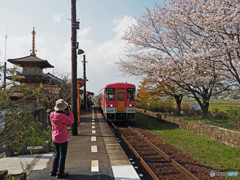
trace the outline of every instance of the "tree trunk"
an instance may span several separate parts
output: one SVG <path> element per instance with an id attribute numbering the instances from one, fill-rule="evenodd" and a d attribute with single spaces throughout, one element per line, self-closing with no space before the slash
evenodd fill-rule
<path id="1" fill-rule="evenodd" d="M 176 95 L 174 96 L 177 106 L 176 108 L 176 112 L 179 116 L 181 113 L 181 107 L 182 97 L 184 96 L 180 95 Z"/>
<path id="2" fill-rule="evenodd" d="M 205 118 L 209 117 L 208 116 L 209 104 L 209 99 L 207 98 L 205 99 L 204 97 L 203 102 L 201 107 L 202 113 L 202 114 L 204 117 Z"/>
<path id="3" fill-rule="evenodd" d="M 203 117 L 206 118 L 208 117 L 209 101 L 209 100 L 211 96 L 206 93 L 209 91 L 205 90 L 205 94 L 203 94 L 201 95 L 202 99 L 202 103 L 201 101 L 196 94 L 193 94 L 195 99 L 198 103 L 200 105 Z"/>

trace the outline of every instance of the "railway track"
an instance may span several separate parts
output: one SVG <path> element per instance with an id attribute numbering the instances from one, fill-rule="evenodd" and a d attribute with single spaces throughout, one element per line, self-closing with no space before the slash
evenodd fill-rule
<path id="1" fill-rule="evenodd" d="M 110 123 L 121 135 L 121 137 L 139 160 L 139 161 L 151 177 L 153 179 L 191 179 L 189 180 L 205 179 L 226 179 L 222 177 L 221 178 L 215 177 L 216 178 L 211 178 L 209 174 L 210 170 L 206 171 L 207 170 L 199 166 L 199 173 L 197 168 L 190 168 L 192 172 L 191 172 L 184 167 L 175 160 L 170 157 L 171 153 L 167 153 L 163 152 L 160 148 L 155 145 L 146 137 L 142 133 L 136 129 L 131 127 L 126 124 L 118 123 Z M 190 164 L 193 162 L 185 163 L 186 164 Z"/>

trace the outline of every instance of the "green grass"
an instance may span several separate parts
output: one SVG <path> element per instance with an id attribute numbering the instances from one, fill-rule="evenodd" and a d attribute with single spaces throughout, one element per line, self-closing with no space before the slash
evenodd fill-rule
<path id="1" fill-rule="evenodd" d="M 226 172 L 237 171 L 240 175 L 240 149 L 226 146 L 218 142 L 199 135 L 193 133 L 186 130 L 182 130 L 178 128 L 169 126 L 158 121 L 154 118 L 149 117 L 143 114 L 137 113 L 136 116 L 136 123 L 142 128 L 147 130 L 159 138 L 163 140 L 167 143 L 172 145 L 184 153 L 189 155 L 200 162 L 204 165 L 221 172 Z M 236 178 L 231 178 L 234 179 Z"/>
<path id="2" fill-rule="evenodd" d="M 236 105 L 240 105 L 240 99 L 210 99 L 210 104 L 221 105 L 230 105 L 228 104 Z M 196 103 L 198 102 L 194 99 L 183 99 L 184 102 L 195 103 Z"/>
<path id="3" fill-rule="evenodd" d="M 217 126 L 233 130 L 240 131 L 240 126 L 235 124 L 228 116 L 229 114 L 230 108 L 238 108 L 240 113 L 240 100 L 220 99 L 212 99 L 210 100 L 209 111 L 209 117 L 205 118 L 201 115 L 201 111 L 197 112 L 189 111 L 190 109 L 190 104 L 197 104 L 197 101 L 193 99 L 183 99 L 181 106 L 183 111 L 186 113 L 180 116 L 178 115 L 173 115 L 169 112 L 176 108 L 176 104 L 174 100 L 172 99 L 170 100 L 168 99 L 162 100 L 158 102 L 155 102 L 145 107 L 146 110 L 146 108 L 151 111 L 155 111 L 159 113 L 178 117 L 182 119 L 191 121 L 195 121 L 210 125 Z M 167 109 L 173 109 L 169 111 L 168 112 L 164 111 Z M 167 108 L 165 107 L 170 106 Z"/>
<path id="4" fill-rule="evenodd" d="M 233 99 L 212 99 L 208 102 L 210 103 L 209 108 L 210 113 L 214 108 L 218 108 L 220 112 L 221 111 L 226 112 L 229 108 L 233 106 L 237 106 L 240 107 L 240 100 L 238 99 L 234 100 L 236 99 L 231 100 Z M 182 103 L 184 103 L 189 104 L 189 108 L 191 103 L 192 104 L 197 104 L 197 101 L 193 99 L 183 99 Z"/>

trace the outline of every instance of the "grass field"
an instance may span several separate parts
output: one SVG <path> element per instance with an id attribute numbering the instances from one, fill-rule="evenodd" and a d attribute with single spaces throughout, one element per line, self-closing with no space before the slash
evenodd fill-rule
<path id="1" fill-rule="evenodd" d="M 202 163 L 202 164 L 211 168 L 215 171 L 222 172 L 238 172 L 239 176 L 238 177 L 228 178 L 231 179 L 240 179 L 240 149 L 226 146 L 218 142 L 199 135 L 193 133 L 186 130 L 182 130 L 178 128 L 169 126 L 160 122 L 155 119 L 139 113 L 136 113 L 136 123 L 142 128 L 150 132 L 167 143 L 172 145 L 184 153 L 188 155 Z"/>
<path id="2" fill-rule="evenodd" d="M 192 121 L 196 121 L 207 124 L 217 126 L 234 130 L 239 131 L 240 131 L 240 100 L 222 99 L 212 99 L 210 100 L 209 111 L 209 116 L 208 118 L 204 118 L 201 114 L 202 113 L 196 113 L 190 112 L 190 104 L 198 104 L 196 100 L 194 99 L 183 99 L 181 106 L 182 109 L 185 113 L 180 116 L 175 114 L 175 115 L 170 113 L 169 111 L 173 110 L 176 108 L 176 104 L 174 100 L 171 100 L 167 99 L 165 100 L 161 100 L 157 102 L 144 107 L 146 109 L 164 114 L 177 116 L 183 119 Z M 230 119 L 230 114 L 232 114 L 232 116 Z M 166 113 L 166 109 L 168 110 Z"/>
<path id="3" fill-rule="evenodd" d="M 231 107 L 240 107 L 240 100 L 238 99 L 234 100 L 236 99 L 211 99 L 210 102 L 209 110 L 210 112 L 214 110 L 214 108 L 218 108 L 220 111 L 224 111 L 225 112 Z M 189 105 L 192 103 L 197 103 L 197 101 L 193 99 L 183 99 L 182 103 L 189 103 Z"/>
<path id="4" fill-rule="evenodd" d="M 239 131 L 240 131 L 240 120 L 238 116 L 240 115 L 240 100 L 222 99 L 212 99 L 211 101 L 210 99 L 209 112 L 212 114 L 217 114 L 217 116 L 216 117 L 212 117 L 205 119 L 201 116 L 196 117 L 192 116 L 188 117 L 183 117 L 183 119 L 187 119 L 188 120 L 193 119 L 199 122 L 205 123 L 206 124 L 218 126 L 234 130 Z M 183 103 L 189 103 L 189 107 L 191 103 L 196 103 L 196 100 L 191 100 L 185 99 L 184 98 Z M 231 109 L 234 109 L 234 111 L 238 111 L 237 114 L 231 116 L 233 116 L 234 117 L 230 118 L 229 119 L 230 113 L 233 113 Z"/>

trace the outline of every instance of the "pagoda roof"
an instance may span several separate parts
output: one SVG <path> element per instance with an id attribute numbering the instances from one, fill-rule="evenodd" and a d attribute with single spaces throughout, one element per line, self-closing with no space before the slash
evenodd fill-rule
<path id="1" fill-rule="evenodd" d="M 7 76 L 6 79 L 12 80 L 13 78 L 20 79 L 46 79 L 45 75 L 44 74 L 42 75 L 24 75 L 23 74 L 19 75 Z"/>
<path id="2" fill-rule="evenodd" d="M 25 63 L 29 64 L 38 66 L 38 67 L 43 69 L 44 68 L 54 68 L 54 66 L 53 66 L 46 60 L 41 59 L 34 55 L 29 55 L 31 56 L 28 56 L 20 58 L 12 59 L 8 59 L 9 62 L 18 66 L 23 67 L 27 64 Z"/>

